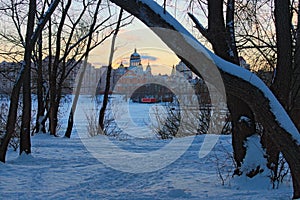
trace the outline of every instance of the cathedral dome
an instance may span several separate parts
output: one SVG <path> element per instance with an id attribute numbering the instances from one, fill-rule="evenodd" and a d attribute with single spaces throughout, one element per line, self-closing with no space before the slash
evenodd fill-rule
<path id="1" fill-rule="evenodd" d="M 138 66 L 141 62 L 141 58 L 139 54 L 138 54 L 136 49 L 134 49 L 134 53 L 132 55 L 131 53 L 130 60 L 130 66 Z"/>
<path id="2" fill-rule="evenodd" d="M 136 60 L 141 59 L 140 55 L 138 54 L 136 49 L 135 48 L 134 53 L 131 54 L 130 59 L 132 59 Z"/>

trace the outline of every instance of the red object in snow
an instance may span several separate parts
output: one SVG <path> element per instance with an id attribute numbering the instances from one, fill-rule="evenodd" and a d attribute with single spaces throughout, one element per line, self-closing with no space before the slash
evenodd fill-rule
<path id="1" fill-rule="evenodd" d="M 156 98 L 142 98 L 141 101 L 143 103 L 156 103 Z"/>

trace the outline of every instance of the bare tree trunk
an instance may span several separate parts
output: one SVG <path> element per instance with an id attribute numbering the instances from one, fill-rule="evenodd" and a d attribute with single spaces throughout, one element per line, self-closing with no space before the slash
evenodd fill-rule
<path id="1" fill-rule="evenodd" d="M 50 113 L 51 105 L 50 107 L 51 97 L 51 90 L 52 92 L 51 85 L 51 81 L 53 64 L 52 53 L 52 21 L 50 17 L 48 27 L 48 61 L 48 74 L 49 84 L 47 94 L 48 97 L 46 101 L 47 116 L 49 120 L 49 125 L 50 123 Z M 50 126 L 48 126 L 48 132 L 50 132 Z"/>
<path id="2" fill-rule="evenodd" d="M 223 0 L 216 0 L 212 1 L 208 1 L 208 22 L 207 37 L 212 45 L 214 51 L 217 55 L 226 60 L 231 61 L 232 59 L 232 62 L 237 64 L 238 60 L 234 60 L 230 57 L 229 52 L 229 47 L 228 49 L 229 42 L 227 36 L 228 36 L 225 25 L 223 13 Z"/>
<path id="3" fill-rule="evenodd" d="M 22 86 L 23 78 L 24 77 L 23 75 L 24 67 L 22 66 L 19 76 L 19 77 L 14 85 L 11 95 L 10 99 L 10 103 L 8 117 L 6 127 L 6 134 L 5 134 L 1 144 L 0 147 L 0 160 L 1 162 L 5 162 L 6 154 L 9 143 L 12 136 L 15 131 L 15 127 L 16 123 L 18 106 L 20 93 L 20 90 Z"/>
<path id="4" fill-rule="evenodd" d="M 274 10 L 275 18 L 276 35 L 277 47 L 277 63 L 274 82 L 271 86 L 272 91 L 286 110 L 289 113 L 290 101 L 290 88 L 292 73 L 292 40 L 291 29 L 290 22 L 291 24 L 290 9 L 290 0 L 275 0 L 275 12 Z M 267 134 L 263 133 L 262 138 L 262 143 L 266 150 L 268 163 L 268 167 L 272 170 L 274 174 L 274 178 L 276 178 L 277 174 L 279 158 L 279 154 L 280 152 L 272 140 Z"/>
<path id="5" fill-rule="evenodd" d="M 60 61 L 62 32 L 65 20 L 66 20 L 67 14 L 72 2 L 71 0 L 68 0 L 66 6 L 62 9 L 62 13 L 61 20 L 59 24 L 58 29 L 56 36 L 56 52 L 53 63 L 51 71 L 51 73 L 49 73 L 50 94 L 50 98 L 49 119 L 49 128 L 50 134 L 56 136 L 57 127 L 58 123 L 58 112 L 60 101 L 59 103 L 60 97 L 58 99 L 59 87 L 61 87 L 61 85 L 59 85 L 57 80 L 59 65 L 61 65 Z"/>
<path id="6" fill-rule="evenodd" d="M 118 19 L 117 26 L 112 39 L 110 55 L 109 59 L 109 63 L 107 69 L 106 80 L 106 84 L 104 94 L 102 108 L 101 106 L 99 117 L 99 133 L 105 134 L 104 133 L 104 125 L 105 113 L 108 102 L 108 98 L 110 87 L 111 74 L 112 68 L 112 64 L 115 45 L 115 41 L 119 30 L 123 12 L 123 8 L 121 8 Z"/>
<path id="7" fill-rule="evenodd" d="M 38 106 L 36 115 L 36 119 L 35 132 L 38 133 L 46 133 L 46 128 L 45 126 L 46 118 L 45 114 L 46 106 L 45 100 L 46 102 L 45 93 L 44 83 L 43 66 L 43 34 L 42 31 L 38 39 L 37 46 L 37 53 L 36 57 L 37 57 L 36 63 L 37 69 L 37 82 L 36 80 L 37 88 L 37 100 Z M 45 0 L 44 5 L 41 14 L 41 16 L 39 16 L 39 20 L 45 14 L 45 10 L 47 3 Z"/>
<path id="8" fill-rule="evenodd" d="M 91 41 L 92 43 L 94 29 L 97 21 L 97 18 L 101 2 L 103 1 L 99 0 L 96 7 L 93 19 L 93 21 L 90 27 L 88 39 L 88 42 L 86 46 L 85 57 L 83 64 L 81 74 L 80 72 L 78 83 L 75 92 L 74 101 L 73 99 L 71 110 L 69 114 L 68 123 L 67 129 L 65 133 L 65 137 L 70 138 L 72 132 L 74 121 L 74 114 L 76 110 L 77 104 L 79 97 L 82 83 L 85 73 L 88 62 L 88 58 L 91 46 Z"/>
<path id="9" fill-rule="evenodd" d="M 235 21 L 234 17 L 235 13 L 235 0 L 228 0 L 227 4 L 226 17 L 226 29 L 228 44 L 228 53 L 231 60 L 228 60 L 231 62 L 235 64 L 239 65 L 239 58 L 236 44 L 235 29 Z"/>
<path id="10" fill-rule="evenodd" d="M 223 0 L 216 0 L 214 1 L 208 1 L 208 28 L 206 31 L 203 27 L 195 17 L 190 14 L 190 16 L 195 23 L 198 29 L 208 40 L 212 45 L 215 54 L 228 61 L 235 64 L 239 65 L 239 61 L 238 54 L 236 46 L 235 38 L 234 23 L 234 0 L 229 0 L 227 3 L 226 22 L 226 26 L 224 22 L 223 7 Z M 230 95 L 228 95 L 228 107 L 231 115 L 232 131 L 232 142 L 234 154 L 234 158 L 237 165 L 237 169 L 235 170 L 235 174 L 240 175 L 244 172 L 239 171 L 246 154 L 246 149 L 244 143 L 248 137 L 255 133 L 255 123 L 254 116 L 251 110 L 243 100 Z M 247 124 L 241 120 L 240 122 L 241 117 L 247 117 L 249 120 Z"/>
<path id="11" fill-rule="evenodd" d="M 44 99 L 45 93 L 44 95 L 43 80 L 43 51 L 42 53 L 43 44 L 42 33 L 40 37 L 39 36 L 38 47 L 37 74 L 37 101 L 38 105 L 36 119 L 35 132 L 38 133 L 43 132 L 41 133 L 46 133 L 46 131 L 45 124 L 43 123 L 45 116 L 45 106 Z"/>
<path id="12" fill-rule="evenodd" d="M 26 37 L 25 50 L 24 61 L 25 63 L 24 68 L 23 91 L 23 102 L 22 119 L 20 137 L 20 155 L 24 152 L 27 154 L 31 154 L 30 128 L 31 118 L 31 64 L 31 60 L 32 52 L 34 47 L 34 43 L 32 43 L 31 38 L 33 34 L 34 26 L 35 22 L 36 6 L 36 0 L 30 0 L 29 7 L 29 11 L 27 28 Z"/>
<path id="13" fill-rule="evenodd" d="M 245 142 L 247 138 L 254 134 L 256 129 L 255 126 L 254 121 L 254 117 L 253 113 L 248 105 L 244 102 L 245 101 L 240 99 L 240 97 L 229 95 L 227 97 L 227 102 L 229 110 L 230 110 L 232 126 L 232 139 L 233 153 L 234 157 L 237 167 L 234 172 L 234 174 L 239 175 L 243 173 L 240 169 L 241 167 L 247 152 L 247 150 L 245 146 Z M 250 121 L 246 122 L 240 119 L 243 117 L 247 117 Z"/>
<path id="14" fill-rule="evenodd" d="M 300 130 L 300 3 L 298 3 L 298 20 L 296 34 L 296 42 L 294 56 L 294 65 L 292 81 L 291 96 L 291 109 L 290 114 L 293 121 L 299 130 Z"/>
<path id="15" fill-rule="evenodd" d="M 275 0 L 275 12 L 274 10 L 275 18 L 276 35 L 277 47 L 277 63 L 275 77 L 274 82 L 271 87 L 271 88 L 275 95 L 283 106 L 289 113 L 290 101 L 290 95 L 292 72 L 292 40 L 291 29 L 290 0 Z"/>

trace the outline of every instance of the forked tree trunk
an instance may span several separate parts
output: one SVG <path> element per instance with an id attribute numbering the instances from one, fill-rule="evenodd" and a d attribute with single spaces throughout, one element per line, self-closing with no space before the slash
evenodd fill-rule
<path id="1" fill-rule="evenodd" d="M 234 24 L 234 1 L 232 0 L 228 1 L 227 9 L 226 14 L 226 25 L 225 23 L 223 11 L 223 0 L 217 0 L 213 1 L 208 1 L 208 28 L 204 36 L 211 42 L 215 54 L 219 56 L 225 60 L 235 64 L 239 65 L 239 60 L 235 41 Z M 255 133 L 256 129 L 254 116 L 251 110 L 247 104 L 241 99 L 231 95 L 228 95 L 228 107 L 231 115 L 232 129 L 232 141 L 234 158 L 237 165 L 237 169 L 235 170 L 235 174 L 239 175 L 243 173 L 240 169 L 246 154 L 247 148 L 246 150 L 245 143 L 246 139 Z M 246 117 L 250 120 L 246 122 L 240 121 L 241 117 Z M 257 167 L 255 165 L 254 169 Z"/>
<path id="2" fill-rule="evenodd" d="M 236 65 L 226 62 L 210 53 L 205 53 L 198 49 L 203 49 L 203 46 L 197 41 L 174 19 L 170 15 L 163 13 L 163 8 L 152 2 L 146 5 L 145 1 L 125 0 L 110 0 L 129 12 L 142 21 L 156 33 L 166 45 L 176 53 L 178 57 L 182 59 L 190 69 L 199 75 L 200 70 L 209 73 L 216 65 L 219 70 L 223 80 L 226 90 L 226 94 L 243 100 L 253 112 L 255 120 L 261 123 L 266 131 L 267 136 L 273 141 L 276 146 L 283 154 L 288 163 L 292 173 L 294 193 L 294 198 L 300 198 L 300 158 L 299 133 L 281 106 L 272 94 L 259 78 L 250 72 L 239 70 L 244 76 L 230 71 L 237 71 Z M 186 35 L 185 37 L 180 34 L 171 32 L 166 30 L 174 30 Z M 284 122 L 280 120 L 280 116 L 283 116 L 285 120 Z M 209 81 L 213 82 L 213 77 L 208 77 Z M 277 111 L 281 111 L 279 117 Z M 193 58 L 192 62 L 189 58 Z M 277 109 L 276 111 L 272 109 Z"/>
<path id="3" fill-rule="evenodd" d="M 234 22 L 234 6 L 235 4 L 233 0 L 229 0 L 227 3 L 226 20 L 224 20 L 223 11 L 223 0 L 218 0 L 216 1 L 208 1 L 208 29 L 205 29 L 200 23 L 195 16 L 189 13 L 189 15 L 202 35 L 211 43 L 215 54 L 228 61 L 235 64 L 239 65 L 239 61 L 235 39 Z M 234 158 L 237 167 L 234 172 L 237 176 L 243 174 L 241 170 L 242 164 L 246 154 L 245 142 L 247 138 L 254 134 L 256 132 L 254 115 L 249 107 L 243 100 L 230 95 L 228 95 L 228 107 L 231 115 L 232 131 L 232 141 Z M 249 119 L 246 123 L 240 120 L 242 116 L 243 117 L 247 117 Z M 254 169 L 257 167 L 253 165 Z M 223 22 L 226 21 L 226 24 Z"/>

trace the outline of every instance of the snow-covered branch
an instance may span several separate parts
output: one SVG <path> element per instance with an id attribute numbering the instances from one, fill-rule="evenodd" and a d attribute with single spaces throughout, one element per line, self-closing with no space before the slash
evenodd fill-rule
<path id="1" fill-rule="evenodd" d="M 54 0 L 50 5 L 48 9 L 40 19 L 38 23 L 38 25 L 35 30 L 31 38 L 31 43 L 34 44 L 37 40 L 37 39 L 39 36 L 45 25 L 48 21 L 58 5 L 58 3 L 61 1 L 59 0 Z"/>

